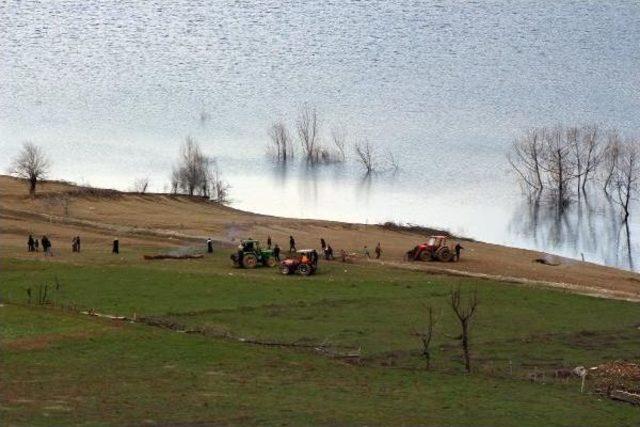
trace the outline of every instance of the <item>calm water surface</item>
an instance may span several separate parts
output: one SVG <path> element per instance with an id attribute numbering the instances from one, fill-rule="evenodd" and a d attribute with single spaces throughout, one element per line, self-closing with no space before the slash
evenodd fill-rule
<path id="1" fill-rule="evenodd" d="M 504 157 L 513 136 L 532 125 L 595 122 L 617 127 L 630 136 L 640 132 L 640 4 L 636 1 L 603 2 L 597 1 L 330 1 L 316 2 L 248 1 L 117 2 L 91 1 L 0 1 L 0 166 L 4 171 L 23 140 L 32 140 L 45 148 L 54 162 L 52 177 L 127 190 L 136 177 L 149 176 L 154 190 L 164 190 L 179 145 L 187 134 L 196 137 L 208 153 L 218 157 L 226 179 L 232 184 L 233 206 L 263 213 L 368 222 L 392 220 L 441 227 L 482 240 L 543 250 L 630 269 L 640 262 L 640 208 L 636 208 L 628 230 L 620 224 L 616 209 L 596 195 L 559 216 L 548 208 L 526 204 Z M 266 128 L 275 118 L 294 123 L 295 112 L 304 102 L 318 107 L 327 137 L 332 126 L 343 126 L 353 140 L 366 138 L 381 150 L 398 153 L 402 170 L 365 177 L 354 162 L 311 169 L 301 164 L 279 169 L 265 156 Z"/>

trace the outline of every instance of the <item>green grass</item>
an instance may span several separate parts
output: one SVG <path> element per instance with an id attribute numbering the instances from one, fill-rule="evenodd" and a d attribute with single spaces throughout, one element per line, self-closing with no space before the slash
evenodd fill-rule
<path id="1" fill-rule="evenodd" d="M 273 424 L 303 424 L 638 425 L 640 412 L 634 407 L 609 401 L 590 393 L 580 394 L 578 380 L 560 381 L 549 378 L 555 368 L 589 365 L 611 360 L 640 358 L 640 312 L 638 304 L 579 296 L 552 290 L 522 287 L 479 280 L 435 276 L 372 265 L 322 264 L 321 274 L 308 278 L 279 276 L 273 269 L 232 270 L 223 254 L 201 260 L 142 262 L 133 257 L 111 258 L 97 264 L 3 260 L 0 290 L 3 300 L 11 302 L 0 308 L 0 328 L 3 343 L 1 379 L 5 386 L 0 408 L 0 419 L 19 424 L 115 424 L 153 421 Z M 467 293 L 477 290 L 481 305 L 472 327 L 471 339 L 474 373 L 463 374 L 456 322 L 448 305 L 449 291 L 458 285 Z M 362 349 L 362 363 L 355 365 L 325 357 L 309 349 L 252 345 L 219 336 L 224 335 L 284 343 L 319 344 L 336 348 Z M 434 306 L 440 318 L 433 346 L 433 369 L 425 372 L 414 331 L 423 326 L 426 303 Z M 151 318 L 205 334 L 186 334 L 146 325 L 96 319 L 63 310 L 70 307 L 139 318 Z M 27 305 L 26 288 L 54 282 L 55 278 L 63 285 L 51 295 L 52 305 Z M 545 383 L 530 383 L 525 376 L 533 370 L 546 372 Z"/>

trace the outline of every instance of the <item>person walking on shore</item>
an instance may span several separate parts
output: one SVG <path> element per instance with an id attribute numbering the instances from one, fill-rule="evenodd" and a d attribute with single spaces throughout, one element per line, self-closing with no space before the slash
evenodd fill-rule
<path id="1" fill-rule="evenodd" d="M 293 236 L 290 236 L 289 241 L 290 247 L 289 252 L 294 252 L 297 250 L 296 247 L 295 238 L 294 240 Z"/>
<path id="2" fill-rule="evenodd" d="M 30 234 L 28 238 L 28 252 L 34 252 L 35 250 L 35 242 L 32 235 Z"/>
<path id="3" fill-rule="evenodd" d="M 381 256 L 382 251 L 380 242 L 378 242 L 376 246 L 374 251 L 376 256 L 376 259 L 379 259 Z"/>
<path id="4" fill-rule="evenodd" d="M 275 260 L 279 262 L 280 260 L 280 248 L 278 244 L 276 243 L 274 248 L 273 249 L 273 253 Z"/>
<path id="5" fill-rule="evenodd" d="M 72 251 L 73 253 L 77 252 L 77 241 L 75 235 L 72 239 Z"/>
<path id="6" fill-rule="evenodd" d="M 36 239 L 34 241 L 34 248 L 35 252 L 39 252 L 39 241 L 40 240 Z"/>
<path id="7" fill-rule="evenodd" d="M 321 243 L 321 248 L 323 252 L 325 251 L 327 247 L 326 242 L 324 238 L 322 238 L 320 239 Z"/>
<path id="8" fill-rule="evenodd" d="M 207 252 L 209 253 L 213 253 L 213 245 L 212 240 L 213 239 L 209 238 L 207 240 Z"/>
<path id="9" fill-rule="evenodd" d="M 119 254 L 119 241 L 117 238 L 113 240 L 112 253 L 115 254 Z"/>
<path id="10" fill-rule="evenodd" d="M 272 243 L 272 239 L 270 235 L 268 235 L 267 242 L 267 248 L 270 249 L 271 249 Z"/>
<path id="11" fill-rule="evenodd" d="M 78 252 L 78 254 L 81 250 L 81 245 L 80 236 L 76 236 L 76 252 Z"/>

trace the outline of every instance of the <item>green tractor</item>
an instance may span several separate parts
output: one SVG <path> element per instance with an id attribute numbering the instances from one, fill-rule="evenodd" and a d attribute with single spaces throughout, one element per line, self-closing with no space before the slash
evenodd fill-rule
<path id="1" fill-rule="evenodd" d="M 260 265 L 268 267 L 274 267 L 278 264 L 273 255 L 273 251 L 269 249 L 261 249 L 260 242 L 256 240 L 249 239 L 247 240 L 242 240 L 238 248 L 237 252 L 230 256 L 234 267 L 250 268 L 254 268 Z"/>

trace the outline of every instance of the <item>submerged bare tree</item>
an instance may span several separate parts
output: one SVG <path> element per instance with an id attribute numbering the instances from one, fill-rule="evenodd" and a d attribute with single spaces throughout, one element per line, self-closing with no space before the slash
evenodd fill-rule
<path id="1" fill-rule="evenodd" d="M 365 168 L 367 174 L 371 173 L 375 170 L 377 161 L 377 153 L 374 146 L 367 140 L 363 140 L 356 143 L 354 147 L 355 152 L 356 156 L 356 160 Z"/>
<path id="2" fill-rule="evenodd" d="M 575 164 L 572 160 L 571 155 L 571 147 L 566 136 L 566 132 L 559 126 L 546 133 L 545 132 L 543 155 L 540 167 L 546 174 L 547 182 L 560 209 L 569 202 L 569 184 L 576 177 L 575 168 Z"/>
<path id="3" fill-rule="evenodd" d="M 528 131 L 522 136 L 515 140 L 512 145 L 511 151 L 507 156 L 509 162 L 521 179 L 527 191 L 541 191 L 544 187 L 542 175 L 543 175 L 541 164 L 543 157 L 543 143 L 546 133 L 545 128 L 539 129 L 532 129 Z"/>
<path id="4" fill-rule="evenodd" d="M 612 181 L 613 197 L 614 201 L 621 206 L 623 213 L 623 219 L 626 223 L 630 214 L 630 209 L 631 201 L 637 198 L 640 187 L 640 141 L 636 140 L 627 140 L 620 146 L 619 157 L 613 173 Z"/>
<path id="5" fill-rule="evenodd" d="M 459 287 L 456 289 L 451 291 L 450 300 L 450 304 L 460 323 L 462 331 L 461 336 L 463 353 L 466 372 L 471 372 L 471 367 L 469 341 L 469 330 L 471 321 L 479 303 L 476 289 L 467 301 L 462 301 L 461 288 Z"/>
<path id="6" fill-rule="evenodd" d="M 346 159 L 346 149 L 347 133 L 343 127 L 335 126 L 331 131 L 331 139 L 339 160 L 344 162 Z"/>
<path id="7" fill-rule="evenodd" d="M 50 168 L 50 162 L 41 148 L 31 142 L 25 142 L 18 156 L 14 159 L 10 168 L 10 173 L 18 177 L 26 179 L 29 185 L 29 194 L 33 196 L 36 194 L 36 189 L 37 183 L 46 177 Z"/>
<path id="8" fill-rule="evenodd" d="M 605 145 L 602 154 L 602 184 L 605 194 L 609 195 L 615 170 L 618 164 L 622 142 L 619 134 L 617 130 L 613 130 L 608 133 Z"/>
<path id="9" fill-rule="evenodd" d="M 300 109 L 296 122 L 296 130 L 305 157 L 308 162 L 314 164 L 320 160 L 321 143 L 320 142 L 320 122 L 318 116 L 317 110 L 305 104 Z"/>
<path id="10" fill-rule="evenodd" d="M 286 124 L 282 121 L 275 121 L 269 129 L 270 145 L 270 149 L 274 154 L 278 161 L 286 162 L 294 157 L 294 152 L 292 140 Z"/>

